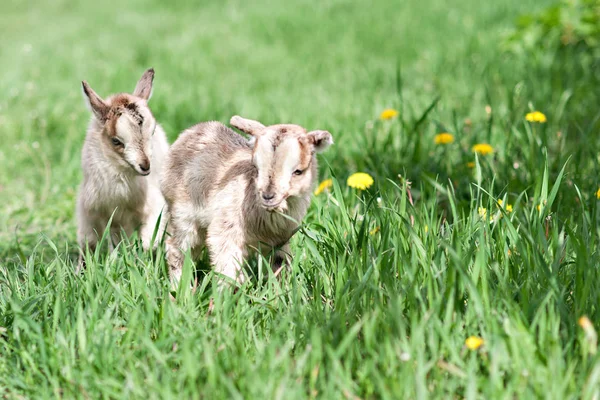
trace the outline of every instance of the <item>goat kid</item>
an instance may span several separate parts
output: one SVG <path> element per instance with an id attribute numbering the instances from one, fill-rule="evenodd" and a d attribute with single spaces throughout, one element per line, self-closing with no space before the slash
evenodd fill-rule
<path id="1" fill-rule="evenodd" d="M 112 215 L 113 219 L 110 229 L 109 249 L 112 251 L 120 239 L 121 231 L 130 236 L 138 227 L 144 248 L 149 249 L 156 224 L 165 205 L 164 199 L 160 191 L 160 177 L 169 147 L 164 130 L 158 125 L 147 104 L 152 92 L 154 69 L 149 69 L 142 76 L 138 82 L 132 95 L 125 93 L 116 94 L 104 100 L 83 80 L 82 84 L 84 96 L 92 114 L 82 152 L 83 181 L 80 187 L 77 203 L 78 240 L 83 252 L 86 245 L 93 251 Z M 165 223 L 161 222 L 155 244 L 161 239 Z M 81 255 L 79 267 L 83 266 L 83 259 Z"/>
<path id="2" fill-rule="evenodd" d="M 252 136 L 251 142 L 219 122 L 200 123 L 183 132 L 172 146 L 167 159 L 161 188 L 168 207 L 170 237 L 165 241 L 172 285 L 176 286 L 181 278 L 184 252 L 191 250 L 193 257 L 197 257 L 204 246 L 208 247 L 212 265 L 217 272 L 241 284 L 246 280 L 241 267 L 248 254 L 255 251 L 266 255 L 276 248 L 273 264 L 274 270 L 280 268 L 284 261 L 290 262 L 289 240 L 306 214 L 317 173 L 316 153 L 324 150 L 333 143 L 331 133 L 320 130 L 308 132 L 301 126 L 289 124 L 265 126 L 259 122 L 235 116 L 230 121 L 232 126 Z"/>

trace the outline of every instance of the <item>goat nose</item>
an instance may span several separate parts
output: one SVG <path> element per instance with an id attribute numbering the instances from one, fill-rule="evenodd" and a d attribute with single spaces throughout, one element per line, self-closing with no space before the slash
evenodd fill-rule
<path id="1" fill-rule="evenodd" d="M 150 163 L 148 162 L 144 162 L 139 164 L 139 168 L 144 172 L 148 172 L 150 169 Z"/>
<path id="2" fill-rule="evenodd" d="M 266 192 L 262 194 L 262 196 L 263 200 L 268 201 L 272 200 L 275 196 L 275 194 L 273 193 L 266 193 Z"/>

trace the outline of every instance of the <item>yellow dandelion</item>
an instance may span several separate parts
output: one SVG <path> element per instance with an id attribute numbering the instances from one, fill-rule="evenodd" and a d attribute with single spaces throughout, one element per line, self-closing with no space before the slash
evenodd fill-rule
<path id="1" fill-rule="evenodd" d="M 475 162 L 469 162 L 465 165 L 467 165 L 467 168 L 474 168 L 475 166 Z"/>
<path id="2" fill-rule="evenodd" d="M 539 212 L 540 211 L 546 206 L 547 203 L 544 199 L 544 201 L 536 206 L 536 208 Z"/>
<path id="3" fill-rule="evenodd" d="M 487 209 L 483 207 L 480 207 L 479 206 L 478 211 L 479 216 L 484 217 L 487 215 Z"/>
<path id="4" fill-rule="evenodd" d="M 598 199 L 600 199 L 600 187 L 596 193 L 597 200 Z"/>
<path id="5" fill-rule="evenodd" d="M 383 120 L 389 120 L 398 116 L 399 114 L 399 112 L 397 110 L 393 109 L 386 109 L 381 112 L 380 117 Z"/>
<path id="6" fill-rule="evenodd" d="M 525 119 L 530 122 L 534 122 L 543 123 L 547 122 L 547 118 L 543 113 L 538 111 L 534 111 L 526 114 Z"/>
<path id="7" fill-rule="evenodd" d="M 347 185 L 355 189 L 364 190 L 370 187 L 374 182 L 373 178 L 367 173 L 358 172 L 351 175 L 347 180 Z"/>
<path id="8" fill-rule="evenodd" d="M 494 150 L 492 146 L 486 143 L 478 143 L 480 144 L 476 144 L 472 147 L 472 151 L 484 156 L 493 152 Z"/>
<path id="9" fill-rule="evenodd" d="M 504 206 L 504 203 L 502 199 L 498 199 L 498 204 L 499 206 L 504 208 L 507 213 L 511 213 L 513 210 L 513 206 L 510 204 L 506 204 L 506 206 Z"/>
<path id="10" fill-rule="evenodd" d="M 428 233 L 429 230 L 428 225 L 425 225 L 424 228 L 424 232 L 427 233 Z"/>
<path id="11" fill-rule="evenodd" d="M 582 329 L 586 330 L 590 328 L 593 328 L 593 325 L 587 316 L 583 316 L 579 318 L 578 323 Z"/>
<path id="12" fill-rule="evenodd" d="M 470 336 L 465 340 L 465 344 L 468 349 L 472 350 L 476 350 L 480 348 L 484 343 L 484 340 L 480 337 L 474 336 Z"/>
<path id="13" fill-rule="evenodd" d="M 378 226 L 369 231 L 370 235 L 374 235 L 380 231 L 380 227 Z"/>
<path id="14" fill-rule="evenodd" d="M 318 195 L 322 193 L 326 190 L 332 187 L 333 183 L 332 179 L 327 179 L 323 181 L 322 181 L 314 192 L 315 195 Z"/>
<path id="15" fill-rule="evenodd" d="M 592 323 L 586 315 L 579 318 L 578 323 L 585 333 L 585 337 L 587 345 L 588 352 L 592 354 L 592 355 L 596 354 L 597 350 L 597 344 L 598 336 L 596 331 Z"/>
<path id="16" fill-rule="evenodd" d="M 445 132 L 446 133 L 442 133 L 435 135 L 434 140 L 435 144 L 449 144 L 454 142 L 454 137 L 452 134 Z"/>

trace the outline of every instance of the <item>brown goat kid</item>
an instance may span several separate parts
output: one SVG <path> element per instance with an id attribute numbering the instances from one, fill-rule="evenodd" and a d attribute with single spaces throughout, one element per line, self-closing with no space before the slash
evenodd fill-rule
<path id="1" fill-rule="evenodd" d="M 245 279 L 241 266 L 249 253 L 257 251 L 265 255 L 276 249 L 274 268 L 290 257 L 289 240 L 305 215 L 310 202 L 311 193 L 317 174 L 317 161 L 315 153 L 324 150 L 333 143 L 330 132 L 320 130 L 308 132 L 301 126 L 288 124 L 265 126 L 259 122 L 235 116 L 230 121 L 231 125 L 254 137 L 250 142 L 219 122 L 200 123 L 183 132 L 172 146 L 167 159 L 161 188 L 168 207 L 170 236 L 165 243 L 172 284 L 177 285 L 181 277 L 184 251 L 190 250 L 195 258 L 206 245 L 215 271 L 242 284 Z"/>
<path id="2" fill-rule="evenodd" d="M 85 99 L 92 112 L 92 118 L 90 122 L 82 152 L 83 181 L 79 190 L 77 204 L 78 242 L 84 252 L 86 245 L 93 251 L 96 247 L 97 243 L 109 221 L 113 217 L 110 232 L 109 247 L 111 251 L 120 240 L 122 230 L 129 236 L 138 228 L 145 250 L 155 246 L 161 239 L 165 223 L 162 217 L 156 241 L 151 243 L 155 228 L 165 204 L 159 187 L 160 177 L 168 149 L 168 143 L 163 129 L 158 125 L 147 104 L 151 95 L 154 75 L 154 69 L 149 69 L 142 75 L 135 88 L 133 94 L 121 93 L 102 99 L 84 80 L 82 83 Z M 83 266 L 83 257 L 80 257 L 79 267 Z"/>

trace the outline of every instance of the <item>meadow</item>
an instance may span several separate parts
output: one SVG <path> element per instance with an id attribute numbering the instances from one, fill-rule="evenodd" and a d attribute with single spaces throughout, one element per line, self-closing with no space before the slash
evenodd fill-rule
<path id="1" fill-rule="evenodd" d="M 600 398 L 600 364 L 595 327 L 600 326 L 599 182 L 598 59 L 590 59 L 577 46 L 556 50 L 527 36 L 510 41 L 522 14 L 542 12 L 551 0 L 447 1 L 272 0 L 83 2 L 2 0 L 0 16 L 0 397 L 10 399 L 39 398 L 373 399 L 412 398 Z M 77 260 L 75 200 L 81 176 L 80 153 L 90 115 L 81 95 L 81 80 L 87 80 L 100 95 L 132 90 L 141 73 L 150 66 L 156 70 L 151 108 L 173 142 L 180 131 L 202 120 L 228 121 L 235 114 L 269 123 L 290 122 L 331 132 L 336 143 L 319 158 L 321 187 L 300 230 L 292 239 L 293 266 L 276 279 L 260 259 L 248 266 L 251 281 L 238 291 L 217 292 L 206 256 L 197 266 L 188 261 L 183 274 L 198 283 L 194 292 L 182 286 L 172 302 L 164 253 L 143 253 L 134 236 L 112 252 L 89 254 L 86 272 L 75 274 Z M 363 190 L 348 186 L 347 178 L 358 171 L 370 175 L 375 182 Z"/>

